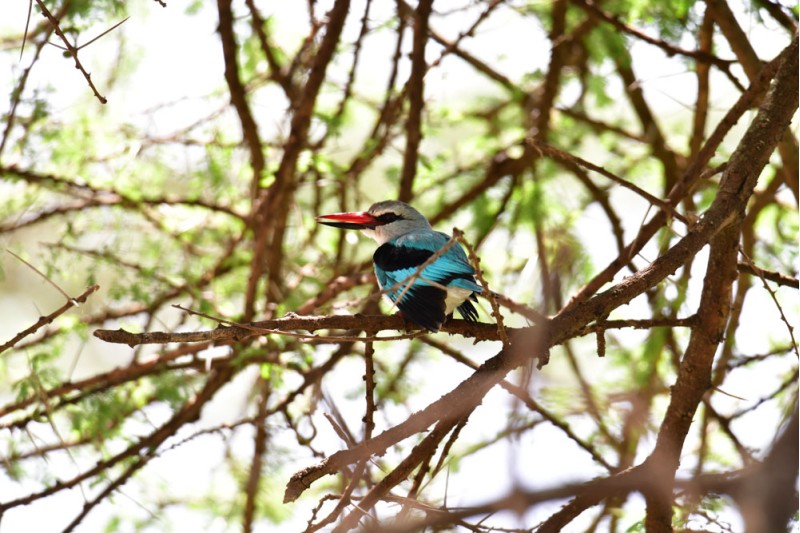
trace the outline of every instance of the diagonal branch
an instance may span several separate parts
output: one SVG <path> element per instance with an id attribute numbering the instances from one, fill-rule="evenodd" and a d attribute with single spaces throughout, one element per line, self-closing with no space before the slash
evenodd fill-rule
<path id="1" fill-rule="evenodd" d="M 258 128 L 246 98 L 246 89 L 239 77 L 240 69 L 237 57 L 237 46 L 233 27 L 234 19 L 231 0 L 218 0 L 217 4 L 219 16 L 218 30 L 221 41 L 225 68 L 224 73 L 226 82 L 229 90 L 231 102 L 237 113 L 241 124 L 243 137 L 250 153 L 250 159 L 253 170 L 253 184 L 259 183 L 265 166 L 265 161 L 262 148 L 262 142 L 259 136 Z"/>
<path id="2" fill-rule="evenodd" d="M 21 340 L 27 336 L 32 334 L 41 328 L 53 322 L 53 320 L 73 307 L 85 302 L 89 296 L 99 289 L 99 285 L 94 285 L 89 287 L 80 295 L 67 301 L 64 305 L 48 315 L 40 317 L 37 322 L 24 330 L 20 332 L 7 342 L 0 346 L 0 354 L 12 347 Z"/>
<path id="3" fill-rule="evenodd" d="M 292 102 L 293 112 L 289 134 L 280 163 L 269 188 L 261 191 L 254 206 L 253 228 L 256 234 L 249 278 L 246 291 L 244 317 L 250 320 L 254 315 L 258 287 L 265 269 L 268 273 L 267 298 L 270 302 L 281 299 L 283 280 L 281 272 L 285 231 L 287 226 L 287 218 L 291 204 L 291 194 L 295 186 L 296 167 L 301 153 L 308 143 L 308 134 L 315 105 L 324 81 L 327 69 L 335 54 L 350 7 L 350 0 L 337 0 L 329 12 L 326 31 L 319 45 L 305 85 L 299 89 L 300 95 L 296 102 Z"/>
<path id="4" fill-rule="evenodd" d="M 694 50 L 684 49 L 662 40 L 652 37 L 637 29 L 626 24 L 620 20 L 613 14 L 602 9 L 592 0 L 572 0 L 578 5 L 593 15 L 598 17 L 607 22 L 622 32 L 633 36 L 643 41 L 656 46 L 661 49 L 669 56 L 679 55 L 692 58 L 700 63 L 711 64 L 715 65 L 724 72 L 728 72 L 730 65 L 735 62 L 732 60 L 724 60 L 704 50 Z"/>
<path id="5" fill-rule="evenodd" d="M 717 125 L 703 147 L 691 162 L 681 178 L 672 189 L 667 197 L 670 205 L 675 206 L 689 193 L 701 178 L 704 170 L 729 131 L 768 88 L 779 67 L 792 52 L 787 47 L 763 68 L 757 80 L 745 91 Z M 620 255 L 576 293 L 562 310 L 562 312 L 570 309 L 593 294 L 604 285 L 612 280 L 615 274 L 629 262 L 630 258 L 634 257 L 667 221 L 667 213 L 660 211 L 648 221 Z"/>
<path id="6" fill-rule="evenodd" d="M 80 474 L 68 480 L 56 483 L 39 491 L 0 503 L 0 513 L 16 507 L 25 505 L 63 490 L 73 488 L 84 481 L 100 475 L 116 465 L 156 449 L 184 425 L 194 421 L 199 417 L 201 409 L 234 374 L 233 366 L 229 365 L 210 375 L 204 387 L 163 425 L 159 427 L 149 435 L 140 439 L 124 450 L 106 459 L 100 461 Z"/>
<path id="7" fill-rule="evenodd" d="M 86 71 L 78 57 L 78 49 L 69 42 L 59 25 L 59 21 L 47 8 L 45 4 L 42 0 L 35 0 L 42 13 L 52 25 L 55 32 L 61 39 L 65 46 L 69 54 L 73 59 L 75 63 L 75 67 L 82 73 L 97 99 L 103 104 L 107 104 L 107 99 L 99 93 L 91 79 L 91 74 Z"/>
<path id="8" fill-rule="evenodd" d="M 425 50 L 428 37 L 428 24 L 431 13 L 433 0 L 420 0 L 414 15 L 413 49 L 411 55 L 412 64 L 410 78 L 408 82 L 409 111 L 406 126 L 406 143 L 403 161 L 403 167 L 398 198 L 401 201 L 407 202 L 411 200 L 413 183 L 416 172 L 419 148 L 422 136 L 421 125 L 424 102 L 424 78 L 427 68 L 425 57 Z"/>

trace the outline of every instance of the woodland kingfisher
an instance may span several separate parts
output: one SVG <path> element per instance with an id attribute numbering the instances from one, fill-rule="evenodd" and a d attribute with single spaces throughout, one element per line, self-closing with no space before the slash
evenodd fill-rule
<path id="1" fill-rule="evenodd" d="M 380 287 L 408 321 L 432 332 L 439 331 L 447 316 L 457 309 L 466 321 L 477 322 L 478 314 L 470 300 L 477 301 L 476 294 L 482 293 L 482 287 L 476 283 L 473 270 L 460 243 L 455 243 L 418 273 L 418 268 L 448 244 L 450 235 L 433 230 L 427 219 L 418 211 L 404 202 L 396 201 L 383 201 L 374 204 L 365 212 L 347 212 L 315 217 L 319 223 L 343 229 L 358 229 L 376 241 L 379 245 L 373 256 L 374 269 Z"/>

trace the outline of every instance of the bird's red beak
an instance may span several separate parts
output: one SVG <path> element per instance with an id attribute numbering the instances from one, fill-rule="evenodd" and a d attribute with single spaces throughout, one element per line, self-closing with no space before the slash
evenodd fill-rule
<path id="1" fill-rule="evenodd" d="M 371 229 L 382 224 L 380 220 L 368 213 L 364 212 L 344 212 L 318 216 L 315 218 L 319 223 L 330 226 L 345 229 Z"/>

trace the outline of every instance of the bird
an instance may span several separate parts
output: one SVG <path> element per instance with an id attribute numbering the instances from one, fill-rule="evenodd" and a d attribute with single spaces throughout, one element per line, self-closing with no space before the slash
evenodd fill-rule
<path id="1" fill-rule="evenodd" d="M 445 233 L 434 230 L 424 215 L 406 203 L 399 201 L 388 200 L 375 203 L 366 212 L 346 212 L 317 216 L 316 220 L 322 224 L 343 229 L 357 229 L 377 242 L 378 246 L 373 256 L 374 269 L 380 287 L 406 320 L 430 332 L 438 332 L 446 319 L 457 309 L 463 318 L 470 322 L 478 322 L 478 312 L 472 303 L 483 290 L 475 279 L 475 272 L 460 244 L 454 243 L 417 274 L 419 267 L 446 246 L 451 237 Z"/>

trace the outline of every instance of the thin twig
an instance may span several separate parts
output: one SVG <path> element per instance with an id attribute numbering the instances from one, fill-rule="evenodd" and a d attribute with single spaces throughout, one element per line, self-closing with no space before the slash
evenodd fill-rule
<path id="1" fill-rule="evenodd" d="M 99 285 L 93 285 L 86 289 L 83 294 L 75 298 L 71 298 L 67 296 L 68 302 L 52 313 L 46 316 L 40 317 L 37 322 L 19 333 L 0 347 L 0 353 L 12 347 L 26 336 L 30 335 L 42 327 L 52 322 L 57 317 L 80 303 L 84 303 L 88 297 L 99 289 Z"/>
<path id="2" fill-rule="evenodd" d="M 797 342 L 794 336 L 794 328 L 787 318 L 780 303 L 779 303 L 774 291 L 770 287 L 765 278 L 761 270 L 756 267 L 750 257 L 745 253 L 744 249 L 740 245 L 739 251 L 745 262 L 760 279 L 764 288 L 769 294 L 779 312 L 781 320 L 785 325 L 791 339 L 791 342 L 795 353 L 800 359 L 800 352 L 798 348 Z"/>
<path id="3" fill-rule="evenodd" d="M 623 187 L 628 189 L 646 200 L 651 204 L 665 211 L 669 216 L 689 225 L 690 223 L 683 215 L 677 212 L 667 200 L 663 200 L 654 196 L 636 185 L 617 176 L 604 168 L 594 164 L 586 160 L 563 151 L 553 146 L 532 138 L 526 140 L 533 147 L 550 156 L 585 168 L 600 174 Z"/>
<path id="4" fill-rule="evenodd" d="M 126 22 L 130 17 L 127 17 L 122 20 L 100 34 L 87 42 L 81 45 L 74 48 L 75 51 L 81 50 L 101 38 Z M 52 45 L 62 50 L 69 51 L 67 48 L 61 46 L 54 43 L 49 43 Z"/>
<path id="5" fill-rule="evenodd" d="M 454 228 L 454 235 L 456 235 L 459 242 L 466 248 L 470 262 L 475 270 L 475 274 L 483 289 L 483 294 L 486 295 L 492 309 L 492 316 L 495 318 L 496 322 L 498 336 L 502 342 L 504 347 L 507 349 L 510 343 L 509 338 L 505 329 L 503 318 L 497 301 L 486 280 L 483 276 L 482 270 L 480 266 L 480 261 L 471 245 L 465 239 L 463 233 Z"/>
<path id="6" fill-rule="evenodd" d="M 6 249 L 7 252 L 16 258 L 21 262 L 27 266 L 52 286 L 59 292 L 68 300 L 70 300 L 70 296 L 54 282 L 51 280 L 44 274 L 30 263 L 21 257 L 10 250 Z M 71 305 L 77 305 L 75 302 Z"/>
<path id="7" fill-rule="evenodd" d="M 107 99 L 99 93 L 91 79 L 91 74 L 87 72 L 81 63 L 77 55 L 78 49 L 69 42 L 59 25 L 59 21 L 51 14 L 42 0 L 35 0 L 41 10 L 43 15 L 48 19 L 53 27 L 55 32 L 65 44 L 67 50 L 75 61 L 75 66 L 84 76 L 97 99 L 103 104 L 107 104 Z"/>

